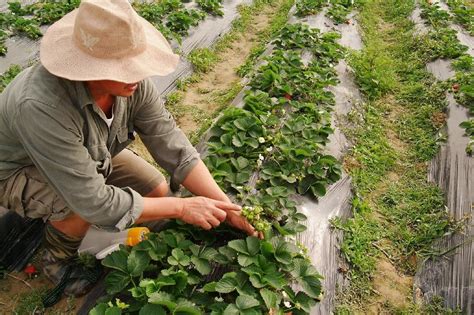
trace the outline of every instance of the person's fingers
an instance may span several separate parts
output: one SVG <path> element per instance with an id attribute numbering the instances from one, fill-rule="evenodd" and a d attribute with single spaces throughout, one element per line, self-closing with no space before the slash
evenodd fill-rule
<path id="1" fill-rule="evenodd" d="M 245 221 L 244 225 L 245 227 L 245 231 L 248 235 L 257 237 L 258 235 L 258 233 L 252 225 L 246 221 Z"/>
<path id="2" fill-rule="evenodd" d="M 207 221 L 208 221 L 208 223 L 212 225 L 214 227 L 216 227 L 220 225 L 221 221 L 219 221 L 216 217 L 210 216 L 212 217 L 209 217 Z"/>
<path id="3" fill-rule="evenodd" d="M 212 213 L 214 217 L 218 219 L 221 223 L 222 222 L 226 219 L 228 213 L 218 208 L 215 208 Z"/>
<path id="4" fill-rule="evenodd" d="M 254 227 L 241 215 L 240 211 L 232 211 L 228 213 L 228 217 L 230 222 L 233 226 L 242 230 L 247 234 L 251 236 L 256 236 L 258 235 Z"/>
<path id="5" fill-rule="evenodd" d="M 215 206 L 219 208 L 226 211 L 240 211 L 242 207 L 236 204 L 220 201 L 215 201 Z"/>
<path id="6" fill-rule="evenodd" d="M 204 230 L 208 230 L 212 229 L 212 225 L 207 221 L 205 220 L 203 220 L 199 222 L 199 226 L 201 226 Z"/>

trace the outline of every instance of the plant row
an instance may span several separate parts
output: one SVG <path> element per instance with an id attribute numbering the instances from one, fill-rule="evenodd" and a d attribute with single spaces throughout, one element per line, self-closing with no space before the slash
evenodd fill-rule
<path id="1" fill-rule="evenodd" d="M 347 17 L 350 12 L 364 2 L 364 0 L 297 0 L 296 5 L 296 16 L 303 16 L 312 15 L 316 14 L 326 7 L 328 8 L 326 14 L 327 17 L 332 19 L 335 24 L 340 24 L 349 22 Z"/>
<path id="2" fill-rule="evenodd" d="M 459 24 L 468 31 L 471 36 L 474 36 L 474 9 L 472 6 L 466 5 L 465 1 L 459 0 L 447 0 L 446 2 L 450 9 L 450 10 L 454 16 L 454 21 Z"/>
<path id="3" fill-rule="evenodd" d="M 334 100 L 332 93 L 326 90 L 328 86 L 337 84 L 337 75 L 334 69 L 334 65 L 342 55 L 341 48 L 336 42 L 338 35 L 334 33 L 321 34 L 315 30 L 301 24 L 287 25 L 274 41 L 275 49 L 271 55 L 265 58 L 265 63 L 253 75 L 241 109 L 233 108 L 226 110 L 211 130 L 211 136 L 209 140 L 209 156 L 205 161 L 213 173 L 219 185 L 226 191 L 235 191 L 240 202 L 244 205 L 256 209 L 260 221 L 253 223 L 267 227 L 269 222 L 283 234 L 293 234 L 303 231 L 304 227 L 297 222 L 305 217 L 296 213 L 296 204 L 287 197 L 296 192 L 318 198 L 325 195 L 327 186 L 339 179 L 341 172 L 340 166 L 335 158 L 324 153 L 324 148 L 332 131 L 330 124 L 330 110 Z M 312 56 L 311 60 L 304 60 L 302 56 L 303 52 Z M 251 210 L 249 220 L 254 220 Z"/>
<path id="4" fill-rule="evenodd" d="M 138 14 L 149 21 L 169 39 L 174 39 L 180 42 L 183 36 L 187 36 L 190 28 L 197 25 L 209 14 L 219 16 L 223 16 L 222 5 L 222 0 L 196 0 L 197 9 L 186 9 L 184 3 L 192 0 L 164 0 L 157 2 L 149 2 L 135 1 L 133 5 Z M 42 0 L 32 4 L 22 6 L 20 2 L 8 2 L 8 12 L 0 12 L 0 55 L 5 55 L 7 51 L 5 44 L 7 38 L 14 35 L 23 35 L 35 40 L 43 35 L 39 26 L 53 23 L 66 14 L 79 6 L 81 0 L 68 0 L 56 1 Z"/>
<path id="5" fill-rule="evenodd" d="M 263 240 L 253 237 L 247 237 L 225 226 L 207 232 L 178 222 L 171 222 L 161 233 L 151 233 L 147 240 L 132 248 L 124 247 L 105 258 L 102 264 L 113 270 L 106 276 L 106 286 L 111 302 L 98 304 L 90 314 L 121 313 L 155 314 L 179 313 L 188 314 L 258 314 L 279 313 L 307 314 L 320 298 L 321 292 L 320 276 L 311 263 L 304 248 L 283 237 L 303 231 L 306 227 L 298 222 L 307 218 L 296 210 L 297 203 L 290 196 L 297 192 L 315 197 L 324 195 L 326 186 L 340 178 L 340 166 L 335 158 L 322 152 L 330 132 L 330 110 L 335 98 L 325 88 L 338 82 L 333 67 L 342 56 L 341 47 L 335 42 L 339 35 L 332 33 L 323 34 L 302 24 L 286 25 L 274 41 L 275 49 L 253 76 L 244 100 L 243 108 L 228 108 L 212 128 L 206 163 L 221 187 L 237 194 L 237 198 L 244 206 L 244 212 L 252 223 L 266 235 Z"/>
<path id="6" fill-rule="evenodd" d="M 456 31 L 450 28 L 450 24 L 449 13 L 443 10 L 436 4 L 431 4 L 428 2 L 421 2 L 421 8 L 422 10 L 421 15 L 432 28 L 429 32 L 428 36 L 432 42 L 437 43 L 436 45 L 432 45 L 433 49 L 429 53 L 432 60 L 439 58 L 448 58 L 453 60 L 452 65 L 456 73 L 455 77 L 446 81 L 444 85 L 447 90 L 451 91 L 459 104 L 466 106 L 469 110 L 470 115 L 474 114 L 474 58 L 467 52 L 468 48 L 460 43 L 456 35 Z M 474 118 L 460 124 L 460 126 L 465 129 L 466 134 L 470 139 L 465 151 L 471 155 L 474 151 Z"/>

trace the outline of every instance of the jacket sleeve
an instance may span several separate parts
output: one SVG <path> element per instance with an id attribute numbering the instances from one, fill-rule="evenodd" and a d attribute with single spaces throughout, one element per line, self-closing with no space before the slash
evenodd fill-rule
<path id="1" fill-rule="evenodd" d="M 58 195 L 62 197 L 71 210 L 87 221 L 102 228 L 112 230 L 122 230 L 133 224 L 143 210 L 143 198 L 136 192 L 129 188 L 123 189 L 105 184 L 104 176 L 97 172 L 97 162 L 92 159 L 87 149 L 83 144 L 82 127 L 79 118 L 61 108 L 31 100 L 20 105 L 16 115 L 11 122 L 11 128 L 18 136 L 31 160 Z"/>
<path id="2" fill-rule="evenodd" d="M 164 168 L 167 172 L 171 174 L 171 181 L 176 184 L 181 184 L 189 173 L 199 160 L 199 155 L 182 131 L 178 128 L 171 114 L 167 111 L 161 98 L 153 82 L 149 78 L 141 83 L 140 99 L 137 102 L 137 108 L 134 119 L 134 125 L 141 139 L 157 163 Z"/>

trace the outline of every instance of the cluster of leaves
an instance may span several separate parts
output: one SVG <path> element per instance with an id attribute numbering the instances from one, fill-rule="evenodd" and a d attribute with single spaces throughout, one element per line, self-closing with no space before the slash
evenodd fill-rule
<path id="1" fill-rule="evenodd" d="M 117 251 L 112 253 L 103 260 L 103 265 L 111 269 L 106 278 L 106 286 L 111 298 L 115 297 L 115 303 L 101 303 L 94 308 L 90 314 L 175 314 L 267 314 L 272 312 L 301 314 L 308 313 L 321 293 L 320 276 L 298 249 L 290 243 L 279 237 L 262 240 L 255 237 L 240 239 L 221 231 L 219 239 L 213 232 L 203 232 L 189 226 L 175 224 L 158 233 L 149 233 L 148 239 L 133 247 L 122 247 Z M 215 240 L 230 239 L 226 245 L 218 246 Z M 301 289 L 297 291 L 289 286 L 293 283 L 297 283 Z"/>
<path id="2" fill-rule="evenodd" d="M 296 13 L 294 13 L 298 16 L 302 16 L 313 15 L 317 13 L 326 5 L 327 1 L 325 0 L 299 0 L 295 2 L 296 8 Z"/>
<path id="3" fill-rule="evenodd" d="M 347 15 L 352 11 L 354 3 L 354 0 L 332 0 L 334 1 L 329 1 L 333 4 L 332 5 L 328 10 L 327 12 L 327 16 L 331 18 L 336 24 L 340 24 L 346 22 L 347 20 Z"/>
<path id="4" fill-rule="evenodd" d="M 432 55 L 431 59 L 438 58 L 449 58 L 454 59 L 453 63 L 453 67 L 456 71 L 455 78 L 447 81 L 446 88 L 453 92 L 455 97 L 459 104 L 466 106 L 469 109 L 471 116 L 474 112 L 474 70 L 473 57 L 466 53 L 468 48 L 460 43 L 456 35 L 456 31 L 449 28 L 449 14 L 445 11 L 441 10 L 438 5 L 431 5 L 427 3 L 422 3 L 422 16 L 428 16 L 433 17 L 427 21 L 433 28 L 428 35 L 430 44 L 427 50 Z M 459 124 L 465 130 L 466 134 L 470 139 L 466 149 L 467 154 L 472 154 L 474 150 L 474 132 L 472 126 L 472 119 Z M 460 1 L 453 1 L 449 4 L 451 8 L 461 7 Z M 469 20 L 473 22 L 472 15 Z"/>
<path id="5" fill-rule="evenodd" d="M 431 25 L 436 28 L 447 27 L 449 26 L 451 18 L 449 13 L 446 11 L 441 9 L 439 3 L 422 2 L 420 5 L 422 9 L 420 16 L 424 19 L 426 24 Z"/>
<path id="6" fill-rule="evenodd" d="M 8 84 L 15 78 L 17 74 L 21 72 L 22 68 L 18 65 L 11 65 L 8 70 L 0 76 L 0 94 Z"/>
<path id="7" fill-rule="evenodd" d="M 460 43 L 454 30 L 449 27 L 450 21 L 450 14 L 440 8 L 438 4 L 431 4 L 428 2 L 423 2 L 420 4 L 421 10 L 421 17 L 425 18 L 425 22 L 432 27 L 428 34 L 426 43 L 425 44 L 426 48 L 425 49 L 428 59 L 433 60 L 439 58 L 447 58 L 454 59 L 464 54 L 468 48 Z"/>
<path id="8" fill-rule="evenodd" d="M 316 14 L 324 7 L 328 7 L 326 15 L 334 21 L 335 24 L 340 24 L 348 21 L 347 16 L 354 8 L 361 4 L 362 4 L 363 0 L 301 0 L 297 0 L 295 6 L 296 4 L 296 16 L 305 16 L 309 15 Z"/>
<path id="9" fill-rule="evenodd" d="M 133 5 L 138 14 L 154 25 L 158 29 L 169 39 L 175 39 L 179 42 L 183 36 L 187 35 L 190 28 L 199 24 L 200 21 L 204 19 L 206 15 L 203 11 L 192 9 L 186 9 L 182 1 L 180 0 L 166 0 L 162 1 L 149 3 L 145 2 L 134 2 Z"/>
<path id="10" fill-rule="evenodd" d="M 446 2 L 450 8 L 451 11 L 454 15 L 454 20 L 462 26 L 468 31 L 471 36 L 474 36 L 474 8 L 466 5 L 464 1 L 458 0 L 447 0 Z"/>
<path id="11" fill-rule="evenodd" d="M 7 51 L 5 44 L 7 38 L 14 35 L 25 35 L 31 39 L 35 39 L 41 37 L 42 33 L 39 27 L 41 25 L 53 23 L 67 13 L 71 11 L 79 5 L 80 0 L 75 0 L 59 1 L 59 2 L 43 0 L 29 5 L 23 6 L 18 2 L 9 2 L 8 7 L 9 11 L 0 13 L 0 55 L 4 55 Z"/>
<path id="12" fill-rule="evenodd" d="M 472 56 L 467 55 L 462 59 L 457 59 L 458 63 L 455 63 L 458 67 L 455 78 L 448 81 L 448 83 L 458 103 L 468 108 L 470 115 L 474 115 L 474 68 L 472 62 Z M 474 152 L 474 119 L 471 118 L 470 120 L 462 122 L 459 126 L 465 130 L 465 134 L 470 138 L 465 151 L 471 156 Z M 459 67 L 466 67 L 462 69 Z M 470 63 L 468 67 L 468 62 Z"/>
<path id="13" fill-rule="evenodd" d="M 260 216 L 262 225 L 269 221 L 281 235 L 295 234 L 304 230 L 305 226 L 297 222 L 306 219 L 303 215 L 296 212 L 296 204 L 287 197 L 295 193 L 304 194 L 317 198 L 326 194 L 326 186 L 340 179 L 341 169 L 339 163 L 334 157 L 324 154 L 323 150 L 332 131 L 330 124 L 330 109 L 334 102 L 333 94 L 325 88 L 337 84 L 337 75 L 334 70 L 334 65 L 342 55 L 341 47 L 336 43 L 338 35 L 334 33 L 321 34 L 316 30 L 301 24 L 286 25 L 273 42 L 275 48 L 272 54 L 264 59 L 265 63 L 255 72 L 249 84 L 251 88 L 244 97 L 243 109 L 230 108 L 224 112 L 211 130 L 211 136 L 208 143 L 209 154 L 206 163 L 220 186 L 227 191 L 235 191 L 244 205 L 261 207 L 265 210 Z M 309 55 L 313 58 L 304 59 L 301 55 Z"/>
<path id="14" fill-rule="evenodd" d="M 197 0 L 197 4 L 206 12 L 213 15 L 219 16 L 223 16 L 225 14 L 222 10 L 222 0 Z"/>
<path id="15" fill-rule="evenodd" d="M 207 48 L 197 48 L 192 51 L 187 57 L 188 61 L 190 61 L 193 66 L 194 71 L 198 73 L 206 73 L 212 70 L 213 67 L 218 60 L 217 55 L 211 49 Z"/>

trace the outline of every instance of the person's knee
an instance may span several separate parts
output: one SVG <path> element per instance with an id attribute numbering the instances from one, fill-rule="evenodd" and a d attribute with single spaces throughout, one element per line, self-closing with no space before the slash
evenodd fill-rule
<path id="1" fill-rule="evenodd" d="M 158 186 L 145 196 L 148 197 L 164 197 L 168 196 L 169 192 L 169 188 L 167 183 L 166 181 L 162 181 Z"/>
<path id="2" fill-rule="evenodd" d="M 69 236 L 79 237 L 83 237 L 87 232 L 91 224 L 83 219 L 83 218 L 76 214 L 72 214 L 61 220 L 53 220 L 55 221 L 50 220 L 49 223 L 55 228 L 65 234 Z"/>

